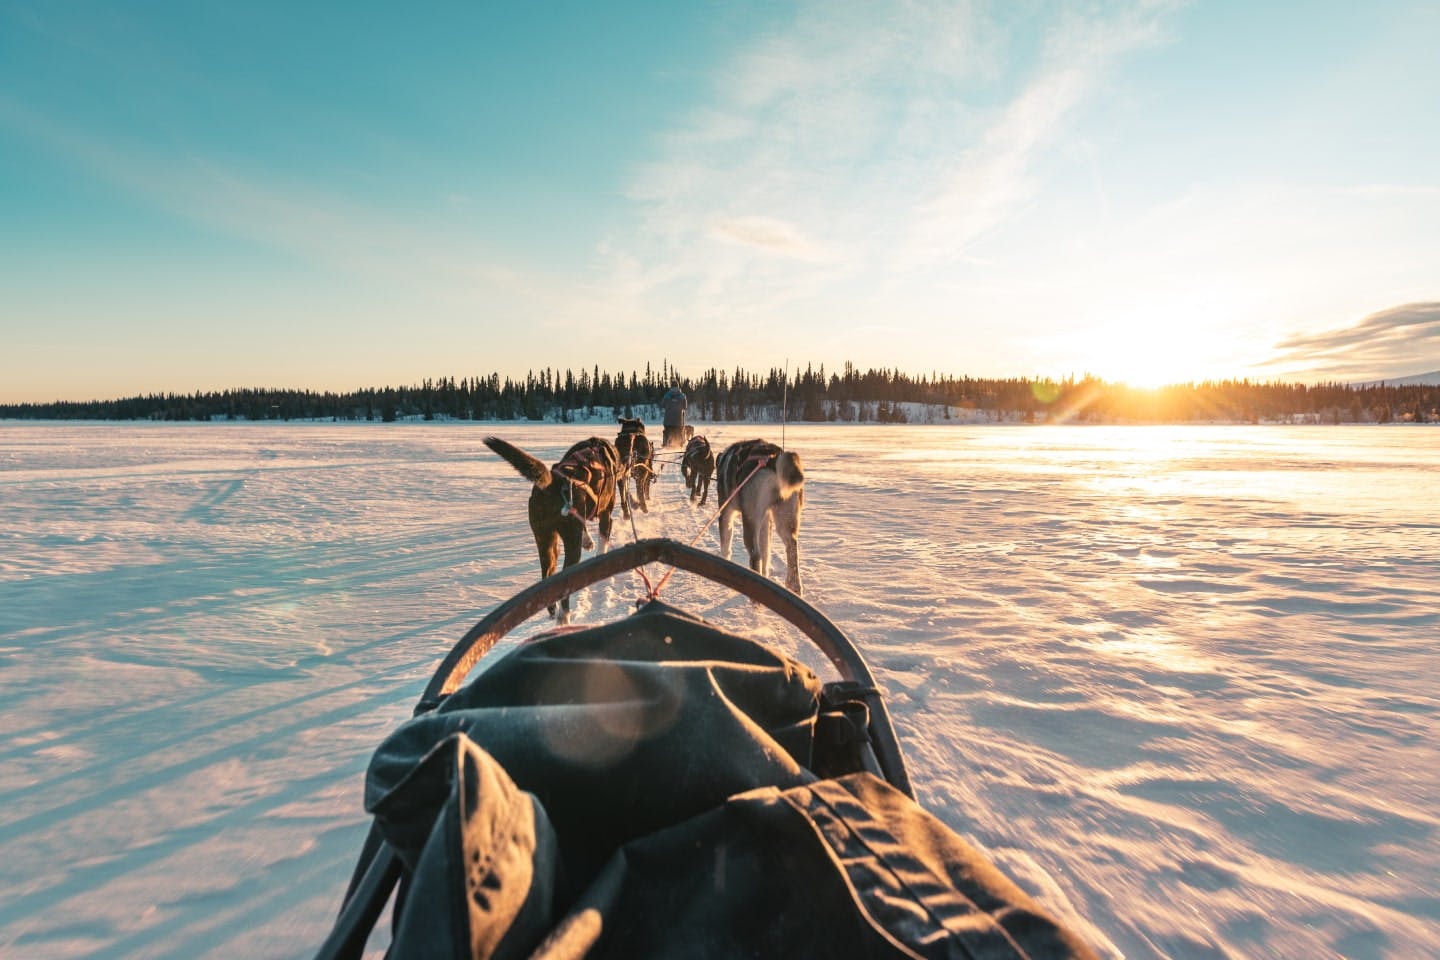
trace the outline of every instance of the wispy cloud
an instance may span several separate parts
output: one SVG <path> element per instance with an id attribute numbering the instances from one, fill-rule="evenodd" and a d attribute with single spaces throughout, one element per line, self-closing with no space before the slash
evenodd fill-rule
<path id="1" fill-rule="evenodd" d="M 1134 50 L 1155 44 L 1165 39 L 1160 19 L 1166 5 L 1142 4 L 1114 9 L 1109 15 L 1089 18 L 1070 13 L 1061 17 L 1045 39 L 1040 57 L 1018 92 L 991 119 L 974 145 L 963 150 L 944 173 L 934 198 L 917 211 L 909 256 L 916 262 L 959 258 L 983 236 L 1020 212 L 1039 190 L 1033 168 L 1045 149 L 1057 143 L 1069 127 L 1076 113 L 1100 90 L 1118 58 Z"/>
<path id="2" fill-rule="evenodd" d="M 618 231 L 604 246 L 631 296 L 690 300 L 686 311 L 735 313 L 738 305 L 761 314 L 862 286 L 879 300 L 888 285 L 909 283 L 912 273 L 983 261 L 982 238 L 1025 210 L 1040 188 L 1036 162 L 1104 85 L 1118 57 L 1163 38 L 1162 21 L 1170 5 L 1144 2 L 1105 5 L 1092 17 L 1061 11 L 1045 17 L 967 2 L 849 3 L 805 3 L 787 28 L 755 40 L 719 69 L 710 100 L 663 136 L 655 159 L 638 170 L 629 192 L 637 213 L 633 231 Z M 635 262 L 648 263 L 655 286 L 648 291 L 636 284 Z"/>
<path id="3" fill-rule="evenodd" d="M 819 259 L 821 248 L 801 232 L 795 225 L 769 217 L 751 216 L 717 220 L 710 228 L 711 235 L 727 242 L 778 255 L 805 260 Z"/>
<path id="4" fill-rule="evenodd" d="M 1356 381 L 1401 377 L 1440 369 L 1440 302 L 1416 302 L 1393 307 L 1367 316 L 1351 326 L 1314 333 L 1293 336 L 1277 344 L 1273 365 L 1311 374 L 1317 378 Z"/>

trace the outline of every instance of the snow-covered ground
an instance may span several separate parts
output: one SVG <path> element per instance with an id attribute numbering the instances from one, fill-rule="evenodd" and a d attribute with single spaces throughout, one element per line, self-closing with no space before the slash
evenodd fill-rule
<path id="1" fill-rule="evenodd" d="M 809 468 L 801 556 L 808 596 L 858 642 L 887 690 L 922 802 L 1080 929 L 1103 955 L 1135 958 L 1440 956 L 1440 515 L 1440 434 L 1425 428 L 867 426 L 788 427 L 786 438 Z M 0 955 L 7 957 L 303 957 L 326 933 L 364 833 L 360 781 L 371 748 L 406 717 L 438 658 L 488 609 L 535 579 L 538 568 L 523 516 L 528 485 L 479 443 L 496 431 L 549 461 L 593 427 L 501 424 L 77 425 L 0 423 Z M 667 600 L 797 650 L 793 638 L 748 604 L 677 573 Z M 689 507 L 673 467 L 638 532 L 690 540 L 707 514 Z M 577 602 L 579 623 L 618 616 L 640 584 L 595 587 Z M 701 426 L 717 444 L 779 431 L 777 427 Z"/>

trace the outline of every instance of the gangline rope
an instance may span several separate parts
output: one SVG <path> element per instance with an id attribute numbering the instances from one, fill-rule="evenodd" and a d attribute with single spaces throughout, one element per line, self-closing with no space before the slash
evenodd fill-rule
<path id="1" fill-rule="evenodd" d="M 760 472 L 761 466 L 749 472 L 730 494 L 700 527 L 688 546 L 695 547 L 706 532 L 751 479 Z M 650 579 L 642 567 L 635 568 L 646 588 L 646 600 L 657 600 L 661 590 L 666 585 L 677 568 L 671 566 L 658 583 L 652 584 Z M 625 487 L 620 494 L 628 499 L 626 505 L 634 541 L 640 541 L 634 507 L 628 502 L 629 492 L 627 479 Z M 627 478 L 635 465 L 633 462 L 627 462 Z M 718 483 L 718 476 L 713 474 L 710 479 Z M 679 462 L 667 458 L 672 455 L 667 455 L 665 462 Z"/>

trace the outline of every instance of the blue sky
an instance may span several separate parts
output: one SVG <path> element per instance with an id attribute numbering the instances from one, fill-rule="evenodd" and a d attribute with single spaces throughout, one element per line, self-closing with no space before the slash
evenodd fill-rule
<path id="1" fill-rule="evenodd" d="M 1140 383 L 1234 376 L 1358 380 L 1440 370 L 1440 57 L 1440 5 L 1427 2 L 1328 3 L 1144 2 L 438 3 L 0 2 L 0 401 L 41 401 L 262 385 L 342 389 L 546 367 L 629 370 L 666 359 L 685 372 L 814 362 L 982 376 L 1095 375 Z"/>

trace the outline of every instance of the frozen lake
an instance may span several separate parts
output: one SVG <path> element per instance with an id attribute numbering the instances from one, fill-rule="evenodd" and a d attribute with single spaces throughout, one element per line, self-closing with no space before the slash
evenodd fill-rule
<path id="1" fill-rule="evenodd" d="M 808 472 L 801 561 L 808 597 L 858 642 L 888 694 L 921 801 L 1111 957 L 1409 958 L 1440 955 L 1440 430 L 1416 427 L 900 427 L 824 425 L 786 429 Z M 370 750 L 409 713 L 433 666 L 474 621 L 538 575 L 524 514 L 528 485 L 479 442 L 494 431 L 551 463 L 572 441 L 611 426 L 505 424 L 0 424 L 0 954 L 7 957 L 304 957 L 321 943 L 365 831 L 360 786 Z M 795 650 L 793 639 L 750 607 L 677 573 L 664 595 L 672 603 Z M 638 520 L 639 535 L 691 539 L 710 512 L 691 508 L 673 466 L 658 479 L 658 506 Z M 577 623 L 624 613 L 639 581 L 594 588 L 577 601 Z M 780 430 L 735 424 L 699 426 L 718 445 Z"/>

